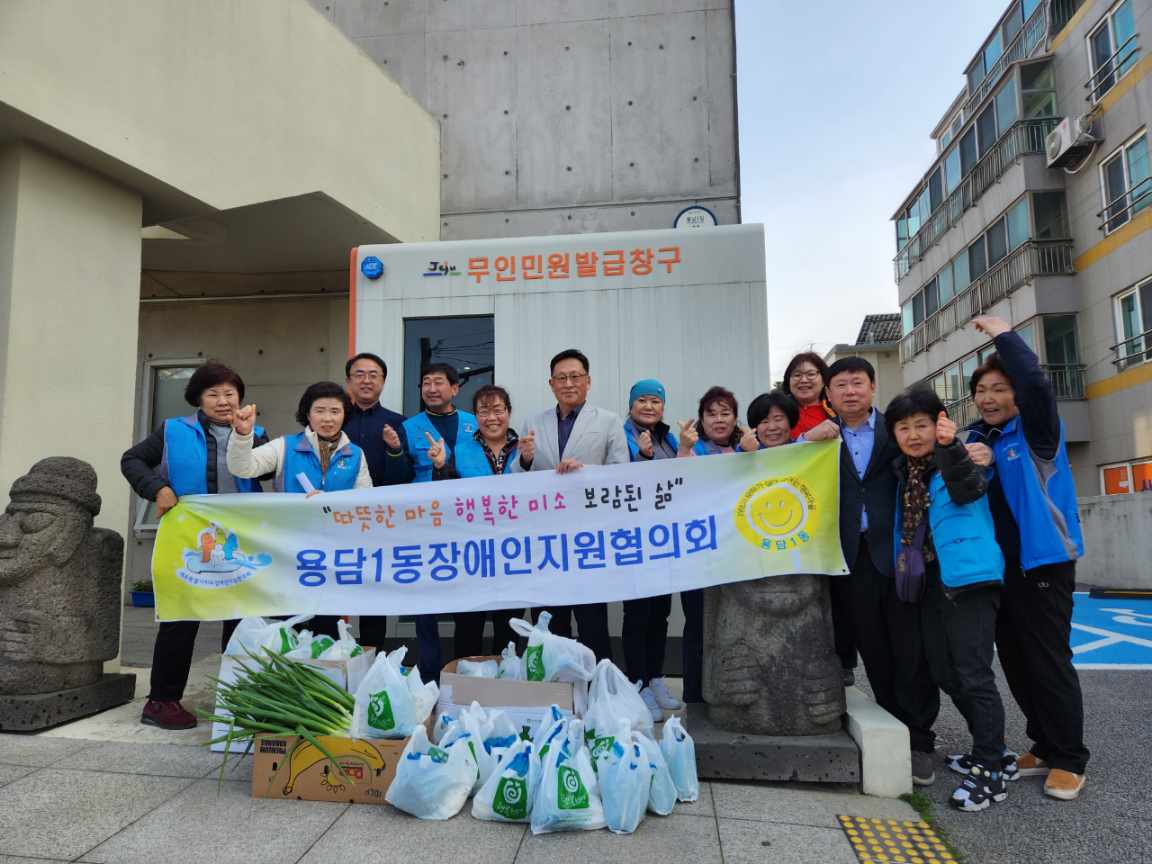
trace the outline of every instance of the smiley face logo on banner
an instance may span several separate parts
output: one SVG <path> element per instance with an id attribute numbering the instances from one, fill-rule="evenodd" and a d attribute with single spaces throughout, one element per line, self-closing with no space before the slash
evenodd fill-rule
<path id="1" fill-rule="evenodd" d="M 790 477 L 764 479 L 747 488 L 735 508 L 734 519 L 739 533 L 751 544 L 766 551 L 783 551 L 810 542 L 812 532 L 814 496 L 807 484 L 798 478 Z"/>

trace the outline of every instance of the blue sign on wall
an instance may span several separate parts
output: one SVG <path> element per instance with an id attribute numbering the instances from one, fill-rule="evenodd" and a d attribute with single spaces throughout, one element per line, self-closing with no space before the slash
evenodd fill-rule
<path id="1" fill-rule="evenodd" d="M 367 278 L 371 280 L 377 280 L 382 276 L 384 268 L 382 261 L 377 256 L 367 256 L 362 261 L 360 267 L 362 274 Z"/>

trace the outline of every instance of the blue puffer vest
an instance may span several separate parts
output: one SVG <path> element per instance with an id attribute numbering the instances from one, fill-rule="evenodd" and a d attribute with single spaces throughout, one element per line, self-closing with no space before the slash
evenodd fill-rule
<path id="1" fill-rule="evenodd" d="M 322 472 L 319 458 L 303 432 L 284 438 L 285 449 L 282 468 L 276 479 L 276 492 L 303 493 L 307 491 L 298 479 L 297 474 L 305 474 L 315 490 L 330 492 L 354 489 L 363 455 L 360 448 L 349 442 L 333 452 L 327 472 Z"/>
<path id="2" fill-rule="evenodd" d="M 169 485 L 177 497 L 195 494 L 208 494 L 207 471 L 208 451 L 206 435 L 197 414 L 167 419 L 164 423 L 164 449 L 159 473 L 166 477 Z M 260 492 L 261 488 L 257 479 L 232 477 L 239 492 Z M 252 432 L 256 436 L 263 435 L 263 429 L 257 425 Z"/>

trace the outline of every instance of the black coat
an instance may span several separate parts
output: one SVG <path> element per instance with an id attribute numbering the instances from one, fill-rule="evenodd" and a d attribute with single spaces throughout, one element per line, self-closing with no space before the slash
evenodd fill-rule
<path id="1" fill-rule="evenodd" d="M 889 434 L 883 415 L 877 411 L 875 422 L 873 450 L 863 479 L 858 476 L 850 452 L 842 441 L 841 445 L 840 488 L 840 524 L 841 544 L 846 563 L 852 568 L 858 555 L 861 533 L 861 510 L 866 507 L 868 515 L 868 529 L 865 533 L 873 565 L 881 573 L 892 577 L 894 571 L 893 548 L 893 525 L 895 512 L 897 479 L 892 469 L 893 462 L 901 454 L 895 441 Z"/>

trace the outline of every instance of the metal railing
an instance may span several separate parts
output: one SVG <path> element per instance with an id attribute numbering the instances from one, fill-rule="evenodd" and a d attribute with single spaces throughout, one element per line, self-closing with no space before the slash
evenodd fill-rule
<path id="1" fill-rule="evenodd" d="M 1051 0 L 1050 4 L 1051 8 L 1049 34 L 1055 36 L 1064 28 L 1085 0 Z"/>
<path id="2" fill-rule="evenodd" d="M 1152 330 L 1148 330 L 1114 345 L 1110 349 L 1115 355 L 1112 363 L 1117 366 L 1118 371 L 1152 360 Z"/>
<path id="3" fill-rule="evenodd" d="M 984 100 L 999 80 L 1010 64 L 1030 56 L 1033 50 L 1044 40 L 1046 25 L 1045 3 L 1040 3 L 1031 16 L 990 70 L 985 75 L 978 86 L 972 90 L 965 102 L 966 111 Z"/>
<path id="4" fill-rule="evenodd" d="M 1131 67 L 1124 69 L 1124 65 L 1139 55 L 1140 49 L 1137 40 L 1140 33 L 1133 33 L 1108 59 L 1104 61 L 1093 75 L 1082 85 L 1089 91 L 1085 98 L 1090 102 L 1095 102 L 1113 87 L 1117 80 L 1129 71 Z M 1126 55 L 1121 59 L 1120 54 Z"/>
<path id="5" fill-rule="evenodd" d="M 933 247 L 946 232 L 959 223 L 965 212 L 1022 156 L 1028 154 L 1041 154 L 1045 152 L 1047 135 L 1059 124 L 1059 118 L 1045 118 L 1019 121 L 1011 126 L 984 155 L 897 255 L 895 261 L 897 282 Z"/>
<path id="6" fill-rule="evenodd" d="M 980 419 L 980 415 L 972 396 L 966 396 L 958 400 L 945 404 L 950 419 L 962 428 Z"/>
<path id="7" fill-rule="evenodd" d="M 1149 199 L 1152 194 L 1152 175 L 1140 181 L 1134 186 L 1119 195 L 1095 215 L 1101 222 L 1098 228 L 1107 234 L 1116 230 L 1126 224 L 1138 209 L 1142 209 L 1152 203 Z M 1119 158 L 1125 158 L 1122 154 Z"/>
<path id="8" fill-rule="evenodd" d="M 986 311 L 1036 276 L 1073 274 L 1072 240 L 1028 241 L 1009 254 L 900 340 L 900 361 L 907 362 L 936 342 L 963 326 L 974 317 Z"/>
<path id="9" fill-rule="evenodd" d="M 1050 379 L 1056 398 L 1063 401 L 1080 400 L 1085 399 L 1085 366 L 1081 364 L 1042 364 L 1042 368 Z"/>

